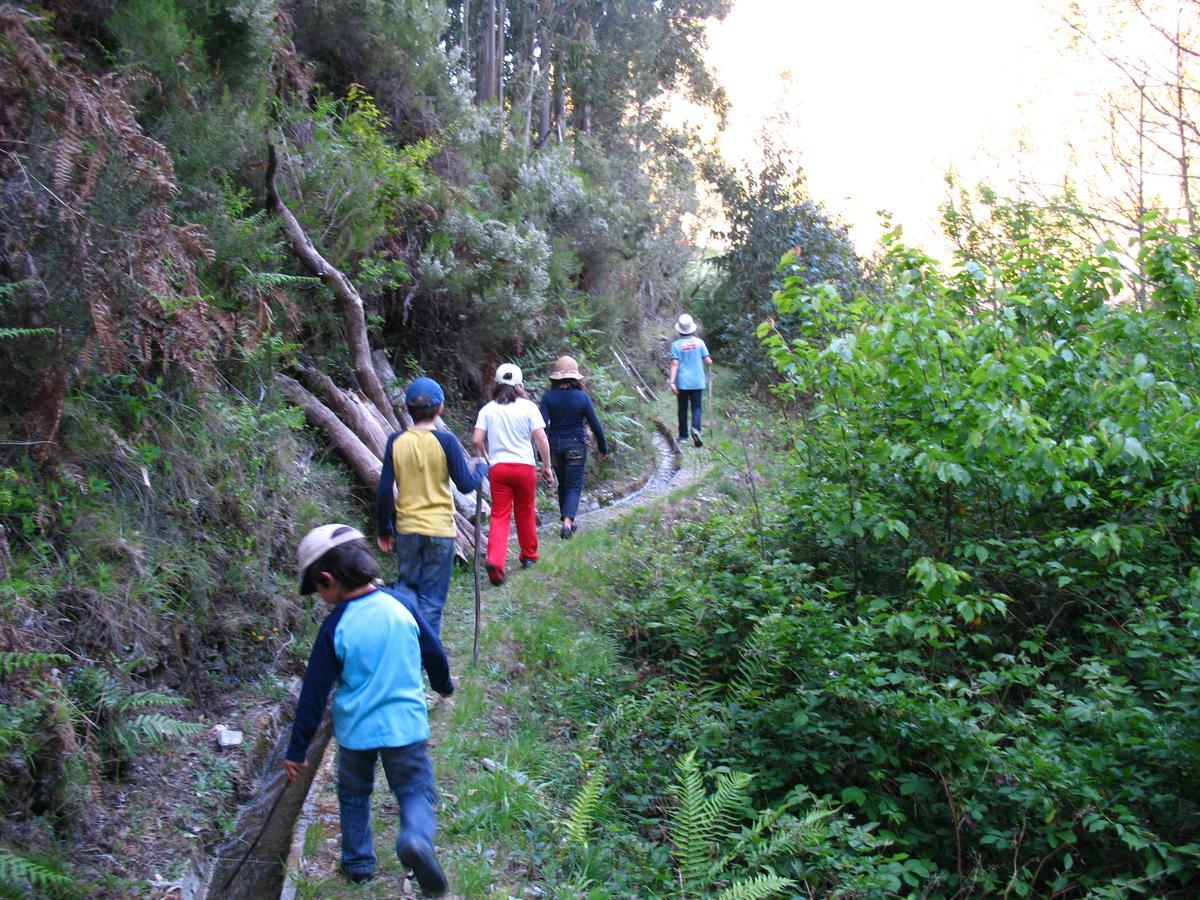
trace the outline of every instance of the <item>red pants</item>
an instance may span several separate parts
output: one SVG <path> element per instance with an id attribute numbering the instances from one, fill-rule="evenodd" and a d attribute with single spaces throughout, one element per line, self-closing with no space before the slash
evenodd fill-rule
<path id="1" fill-rule="evenodd" d="M 487 564 L 504 571 L 510 530 L 510 514 L 515 513 L 517 532 L 521 559 L 538 560 L 538 543 L 536 527 L 535 501 L 537 472 L 534 466 L 517 463 L 499 463 L 491 467 L 488 473 L 491 486 L 492 511 L 487 546 Z"/>

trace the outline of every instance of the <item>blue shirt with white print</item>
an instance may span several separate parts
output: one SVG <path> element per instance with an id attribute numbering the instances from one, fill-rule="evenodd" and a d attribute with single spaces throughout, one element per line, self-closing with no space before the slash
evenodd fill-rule
<path id="1" fill-rule="evenodd" d="M 673 342 L 670 349 L 671 358 L 680 361 L 676 377 L 676 387 L 681 390 L 689 390 L 706 389 L 707 381 L 704 359 L 710 355 L 705 342 L 700 338 L 693 335 L 679 337 Z"/>

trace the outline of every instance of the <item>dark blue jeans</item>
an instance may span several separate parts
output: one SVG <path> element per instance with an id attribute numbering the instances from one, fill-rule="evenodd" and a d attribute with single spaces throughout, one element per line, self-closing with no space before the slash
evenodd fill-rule
<path id="1" fill-rule="evenodd" d="M 698 433 L 701 431 L 701 417 L 704 389 L 679 389 L 677 393 L 679 437 L 682 441 L 689 437 L 687 410 L 690 402 L 691 408 L 691 431 Z"/>
<path id="2" fill-rule="evenodd" d="M 440 626 L 449 588 L 455 553 L 455 539 L 450 537 L 434 537 L 416 534 L 402 533 L 395 535 L 394 551 L 398 566 L 397 583 L 406 587 L 416 595 L 418 608 L 432 629 L 440 635 Z"/>
<path id="3" fill-rule="evenodd" d="M 551 446 L 551 461 L 558 483 L 557 490 L 560 518 L 575 518 L 582 492 L 587 454 L 586 445 L 578 441 L 565 441 Z"/>
<path id="4" fill-rule="evenodd" d="M 424 839 L 432 847 L 437 824 L 434 774 L 424 740 L 403 747 L 363 750 L 339 749 L 338 770 L 338 794 L 342 835 L 342 868 L 346 873 L 356 875 L 373 873 L 376 863 L 371 830 L 370 801 L 374 782 L 376 757 L 381 757 L 387 781 L 399 804 L 399 828 L 395 845 L 397 853 L 414 838 Z"/>

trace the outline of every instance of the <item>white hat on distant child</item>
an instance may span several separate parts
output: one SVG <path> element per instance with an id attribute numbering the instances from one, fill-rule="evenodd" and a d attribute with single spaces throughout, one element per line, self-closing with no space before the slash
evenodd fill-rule
<path id="1" fill-rule="evenodd" d="M 495 375 L 496 382 L 516 386 L 523 386 L 523 374 L 521 369 L 514 364 L 505 363 L 500 365 L 497 369 Z"/>
<path id="2" fill-rule="evenodd" d="M 676 331 L 682 335 L 689 335 L 695 332 L 697 328 L 697 324 L 690 314 L 685 313 L 680 315 L 675 326 Z"/>

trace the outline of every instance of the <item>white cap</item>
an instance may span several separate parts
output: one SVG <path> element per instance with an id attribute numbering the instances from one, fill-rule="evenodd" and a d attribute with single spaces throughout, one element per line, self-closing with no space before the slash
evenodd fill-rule
<path id="1" fill-rule="evenodd" d="M 684 335 L 693 334 L 696 330 L 697 326 L 691 314 L 683 313 L 678 318 L 675 328 L 678 333 Z"/>
<path id="2" fill-rule="evenodd" d="M 523 385 L 523 374 L 521 369 L 514 364 L 506 363 L 500 365 L 497 369 L 495 375 L 496 382 L 510 385 L 519 386 Z"/>
<path id="3" fill-rule="evenodd" d="M 301 594 L 312 594 L 316 587 L 306 576 L 307 569 L 327 552 L 337 546 L 356 540 L 365 540 L 364 534 L 348 525 L 334 523 L 317 527 L 310 531 L 300 542 L 297 553 Z"/>

